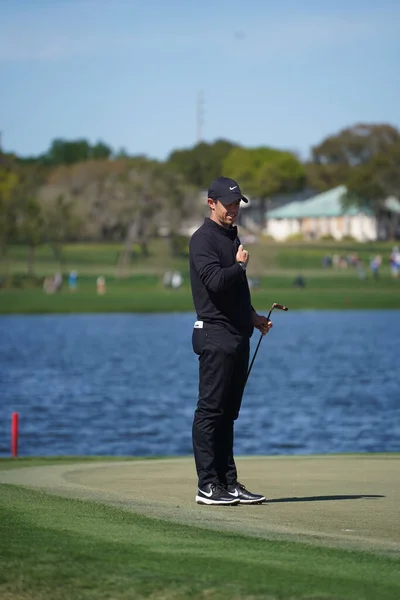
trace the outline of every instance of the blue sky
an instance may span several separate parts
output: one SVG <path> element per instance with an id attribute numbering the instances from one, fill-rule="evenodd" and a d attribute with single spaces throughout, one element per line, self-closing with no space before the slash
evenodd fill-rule
<path id="1" fill-rule="evenodd" d="M 400 128 L 400 3 L 395 1 L 339 0 L 330 3 L 313 0 L 272 2 L 265 0 L 106 0 L 0 0 L 0 128 L 4 150 L 26 155 L 43 153 L 55 137 L 73 139 L 84 137 L 93 143 L 100 139 L 117 149 L 123 147 L 130 153 L 165 159 L 173 149 L 192 146 L 197 141 L 196 100 L 199 90 L 204 93 L 204 120 L 201 137 L 208 142 L 221 137 L 249 146 L 264 145 L 293 150 L 306 158 L 310 148 L 328 135 L 357 122 L 388 122 Z"/>

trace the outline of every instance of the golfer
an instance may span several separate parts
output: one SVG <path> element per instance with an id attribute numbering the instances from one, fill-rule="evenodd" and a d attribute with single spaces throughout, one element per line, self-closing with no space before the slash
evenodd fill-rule
<path id="1" fill-rule="evenodd" d="M 263 495 L 251 493 L 239 482 L 233 453 L 234 437 L 234 422 L 238 417 L 245 385 L 249 359 L 250 340 L 255 327 L 265 335 L 273 325 L 265 316 L 258 315 L 252 306 L 246 272 L 249 256 L 238 238 L 237 228 L 234 224 L 237 218 L 241 201 L 249 202 L 242 194 L 237 182 L 227 177 L 220 177 L 211 183 L 208 193 L 208 203 L 210 215 L 190 239 L 190 273 L 193 301 L 197 316 L 192 335 L 193 350 L 199 357 L 199 394 L 193 422 L 192 437 L 195 463 L 198 479 L 197 503 L 211 505 L 256 504 L 266 499 Z"/>

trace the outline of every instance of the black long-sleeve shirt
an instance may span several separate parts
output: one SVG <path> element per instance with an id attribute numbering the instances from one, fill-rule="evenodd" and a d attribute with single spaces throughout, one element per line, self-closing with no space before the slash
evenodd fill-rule
<path id="1" fill-rule="evenodd" d="M 199 320 L 212 324 L 219 324 L 234 333 L 251 337 L 253 331 L 251 298 L 246 274 L 235 258 L 240 244 L 237 232 L 237 227 L 224 228 L 207 217 L 200 228 L 192 235 L 189 245 L 191 287 L 194 305 Z"/>

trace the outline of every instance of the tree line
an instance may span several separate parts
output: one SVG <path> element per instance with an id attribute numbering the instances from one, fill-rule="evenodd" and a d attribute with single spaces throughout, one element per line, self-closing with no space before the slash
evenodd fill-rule
<path id="1" fill-rule="evenodd" d="M 328 137 L 311 149 L 310 158 L 304 161 L 293 152 L 267 147 L 248 148 L 223 139 L 211 143 L 201 142 L 190 148 L 173 150 L 164 162 L 142 156 L 130 156 L 123 150 L 116 152 L 102 140 L 93 145 L 86 140 L 54 140 L 46 153 L 35 157 L 24 157 L 0 151 L 0 250 L 4 259 L 10 244 L 23 243 L 29 247 L 29 270 L 33 273 L 36 247 L 48 243 L 62 266 L 62 245 L 68 241 L 120 241 L 122 246 L 118 267 L 122 273 L 129 264 L 134 244 L 145 256 L 149 238 L 164 232 L 170 240 L 172 253 L 180 253 L 180 229 L 185 220 L 195 219 L 206 213 L 199 199 L 199 191 L 207 189 L 210 181 L 222 174 L 238 179 L 244 192 L 259 201 L 260 221 L 263 226 L 269 202 L 274 196 L 310 189 L 316 193 L 341 185 L 347 185 L 348 193 L 344 203 L 368 206 L 378 218 L 387 212 L 386 199 L 391 196 L 400 199 L 400 131 L 390 124 L 356 124 Z M 397 226 L 397 215 L 393 214 L 393 236 Z"/>

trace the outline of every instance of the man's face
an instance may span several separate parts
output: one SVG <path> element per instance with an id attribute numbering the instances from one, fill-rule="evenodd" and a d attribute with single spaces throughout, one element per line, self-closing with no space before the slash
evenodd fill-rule
<path id="1" fill-rule="evenodd" d="M 221 225 L 225 227 L 229 227 L 233 225 L 237 218 L 239 211 L 240 204 L 240 200 L 237 200 L 232 203 L 228 205 L 223 204 L 217 200 L 208 199 L 208 203 L 210 207 L 211 211 L 211 219 L 215 221 Z"/>

